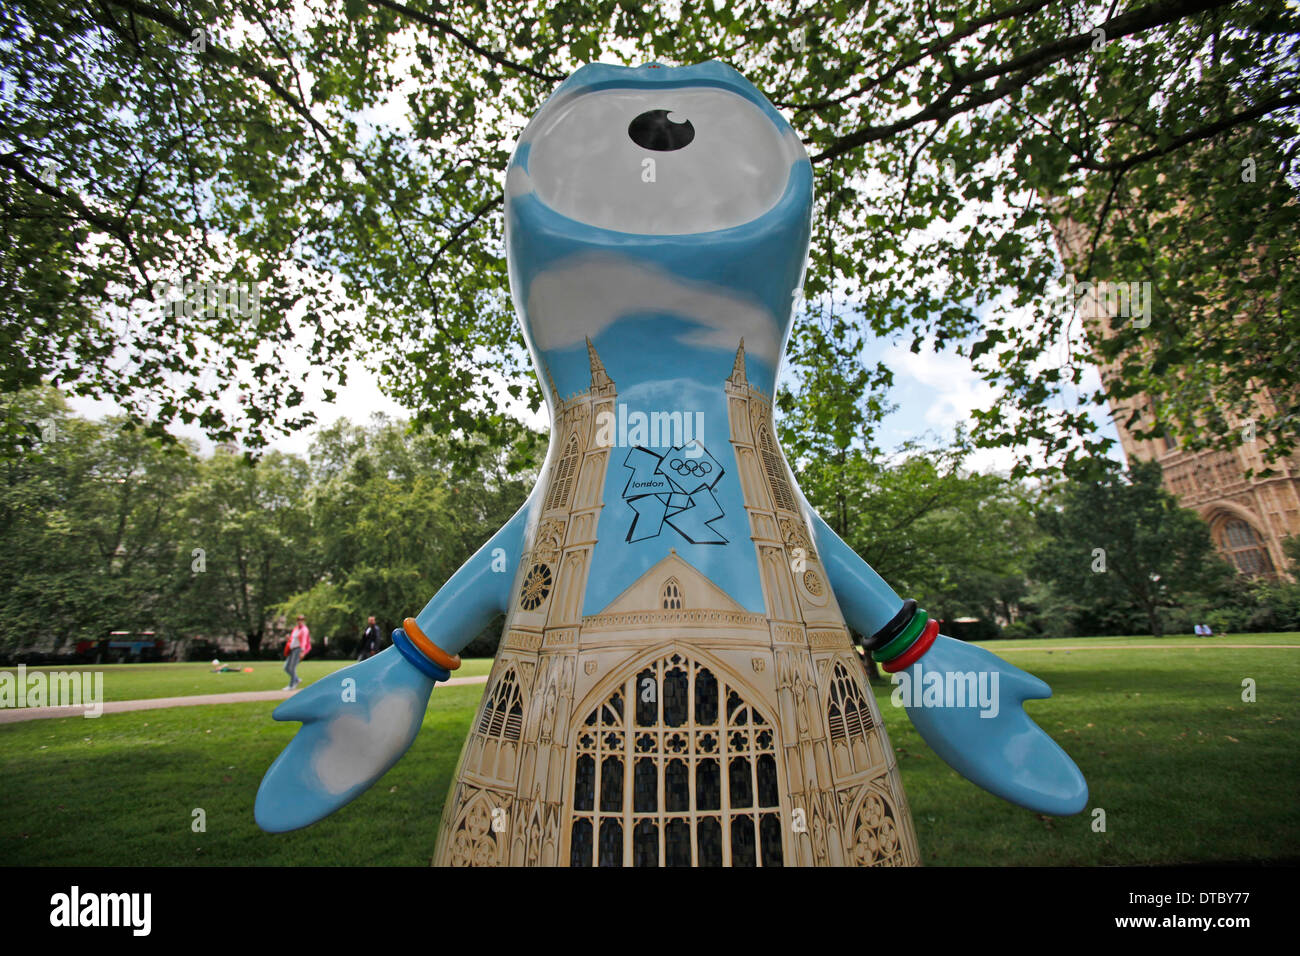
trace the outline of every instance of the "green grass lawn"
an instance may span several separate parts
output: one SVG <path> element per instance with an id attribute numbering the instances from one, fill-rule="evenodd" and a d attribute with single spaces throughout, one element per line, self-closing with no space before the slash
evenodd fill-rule
<path id="1" fill-rule="evenodd" d="M 1125 647 L 1134 646 L 1171 648 L 1176 647 L 1208 647 L 1237 644 L 1256 645 L 1261 644 L 1300 645 L 1300 633 L 1253 633 L 1245 634 L 1217 635 L 1206 639 L 1192 634 L 1170 634 L 1158 639 L 1147 635 L 1107 637 L 1098 637 L 1004 640 L 981 642 L 981 645 L 997 652 L 1007 649 L 1021 650 L 1084 647 L 1091 648 L 1109 646 Z"/>
<path id="2" fill-rule="evenodd" d="M 1215 649 L 1214 643 L 1300 644 L 1300 634 L 1188 639 L 1188 649 L 1063 651 L 1043 648 L 1006 653 L 1006 659 L 1049 683 L 1053 699 L 1027 702 L 1026 710 L 1073 756 L 1090 784 L 1089 810 L 1073 818 L 1044 817 L 1014 808 L 965 782 L 929 750 L 903 714 L 888 703 L 887 687 L 877 691 L 916 822 L 923 861 L 933 865 L 1018 864 L 1111 865 L 1300 859 L 1300 761 L 1296 761 L 1296 722 L 1300 714 L 1300 650 Z M 1256 681 L 1256 703 L 1242 702 L 1242 680 L 1248 677 Z M 1106 833 L 1092 832 L 1092 809 L 1106 810 Z M 1095 646 L 1092 640 L 1047 641 L 1047 647 Z M 1032 642 L 993 642 L 983 645 L 994 652 Z M 1149 636 L 1107 643 L 1156 644 Z"/>
<path id="3" fill-rule="evenodd" d="M 992 651 L 1031 645 L 1006 657 L 1053 685 L 1054 699 L 1029 703 L 1029 711 L 1077 760 L 1092 788 L 1089 811 L 1072 818 L 1046 818 L 1006 804 L 963 781 L 926 748 L 902 711 L 890 706 L 888 684 L 876 691 L 900 764 L 925 864 L 1103 865 L 1300 859 L 1300 763 L 1295 759 L 1300 701 L 1300 650 L 1216 649 L 1218 643 L 1296 643 L 1300 634 L 1185 640 L 1193 647 L 1152 650 L 1099 650 L 1065 653 L 1053 647 L 1102 646 L 1096 639 L 990 643 Z M 297 728 L 269 720 L 269 704 L 221 705 L 0 725 L 0 772 L 6 784 L 0 810 L 0 865 L 428 864 L 440 811 L 483 684 L 435 689 L 422 733 L 401 763 L 360 799 L 306 831 L 272 836 L 256 829 L 251 807 L 260 777 Z M 1257 682 L 1257 703 L 1241 702 L 1241 681 L 1248 676 Z M 207 833 L 191 832 L 193 809 L 206 810 Z M 1091 809 L 1106 810 L 1106 833 L 1093 832 Z M 1119 644 L 1156 643 L 1149 638 L 1104 639 Z"/>
<path id="4" fill-rule="evenodd" d="M 104 693 L 106 701 L 113 701 L 249 691 L 279 690 L 287 685 L 287 677 L 281 662 L 267 661 L 230 662 L 233 667 L 253 667 L 253 673 L 212 673 L 210 662 L 139 664 L 111 664 L 95 667 L 40 667 L 27 670 L 100 671 L 104 672 Z M 354 662 L 343 660 L 313 660 L 309 658 L 299 664 L 298 675 L 305 685 Z M 465 659 L 453 677 L 480 676 L 490 673 L 492 659 Z M 0 667 L 12 671 L 13 667 Z"/>

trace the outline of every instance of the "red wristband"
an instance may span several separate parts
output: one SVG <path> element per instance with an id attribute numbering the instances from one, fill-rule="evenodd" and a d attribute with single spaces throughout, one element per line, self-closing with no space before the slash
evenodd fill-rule
<path id="1" fill-rule="evenodd" d="M 932 618 L 926 625 L 922 633 L 918 638 L 909 648 L 896 658 L 881 666 L 886 673 L 894 673 L 902 670 L 909 666 L 926 653 L 938 635 L 940 623 Z"/>

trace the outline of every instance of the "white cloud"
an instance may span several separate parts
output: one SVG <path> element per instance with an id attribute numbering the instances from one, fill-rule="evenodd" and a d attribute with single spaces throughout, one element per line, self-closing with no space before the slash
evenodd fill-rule
<path id="1" fill-rule="evenodd" d="M 780 346 L 776 319 L 757 303 L 736 296 L 716 286 L 684 280 L 664 270 L 619 257 L 586 255 L 541 273 L 531 282 L 527 298 L 532 338 L 542 350 L 562 349 L 582 343 L 586 336 L 594 337 L 621 317 L 648 312 L 669 313 L 708 327 L 687 332 L 680 340 L 686 345 L 733 349 L 743 336 L 747 353 L 775 367 Z"/>
<path id="2" fill-rule="evenodd" d="M 897 375 L 909 376 L 934 394 L 924 413 L 924 420 L 930 425 L 948 430 L 959 422 L 969 422 L 975 409 L 991 406 L 996 397 L 996 391 L 981 378 L 965 357 L 949 353 L 936 353 L 926 350 L 915 354 L 904 346 L 895 344 L 888 349 L 884 361 Z"/>

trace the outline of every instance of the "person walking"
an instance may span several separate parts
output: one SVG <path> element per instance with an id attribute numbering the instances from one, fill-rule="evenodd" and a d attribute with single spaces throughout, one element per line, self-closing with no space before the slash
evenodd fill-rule
<path id="1" fill-rule="evenodd" d="M 300 614 L 297 618 L 296 625 L 292 630 L 286 643 L 285 652 L 286 660 L 283 668 L 289 674 L 290 684 L 284 689 L 295 690 L 300 681 L 296 673 L 297 666 L 301 659 L 310 651 L 311 645 L 309 629 L 305 623 L 305 616 Z"/>
<path id="2" fill-rule="evenodd" d="M 379 650 L 381 639 L 381 632 L 376 623 L 376 618 L 372 615 L 368 619 L 368 623 L 361 639 L 357 661 L 363 661 L 376 654 Z"/>

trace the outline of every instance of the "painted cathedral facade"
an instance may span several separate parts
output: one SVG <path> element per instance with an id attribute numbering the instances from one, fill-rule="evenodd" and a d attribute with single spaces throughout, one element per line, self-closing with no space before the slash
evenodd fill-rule
<path id="1" fill-rule="evenodd" d="M 582 615 L 612 451 L 596 424 L 616 413 L 617 389 L 589 341 L 590 389 L 565 400 L 554 394 L 555 432 L 563 437 L 520 568 L 503 638 L 444 809 L 433 863 L 456 866 L 652 866 L 917 865 L 919 854 L 895 759 L 864 673 L 802 515 L 792 479 L 773 437 L 771 400 L 747 383 L 742 340 L 732 373 L 723 383 L 731 442 L 761 578 L 765 613 L 749 612 L 673 549 L 595 615 Z"/>

